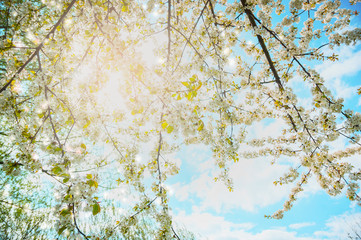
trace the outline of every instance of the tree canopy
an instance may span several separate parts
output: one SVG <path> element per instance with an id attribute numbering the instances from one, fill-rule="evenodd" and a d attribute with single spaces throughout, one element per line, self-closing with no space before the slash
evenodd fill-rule
<path id="1" fill-rule="evenodd" d="M 0 138 L 3 155 L 0 161 L 2 174 L 15 178 L 23 172 L 46 180 L 45 186 L 49 187 L 47 199 L 54 205 L 43 208 L 53 212 L 55 232 L 68 238 L 103 239 L 120 236 L 130 239 L 140 233 L 142 226 L 152 223 L 157 227 L 150 231 L 158 239 L 182 239 L 173 224 L 166 184 L 168 178 L 178 173 L 180 165 L 172 156 L 184 145 L 203 143 L 211 150 L 216 172 L 214 180 L 223 182 L 230 192 L 234 189 L 228 173 L 235 164 L 248 164 L 241 160 L 269 156 L 274 162 L 284 159 L 290 162 L 290 171 L 276 181 L 275 185 L 290 184 L 294 186 L 283 208 L 268 217 L 279 219 L 290 209 L 311 176 L 315 176 L 320 186 L 330 195 L 346 194 L 351 201 L 361 202 L 359 194 L 361 170 L 345 159 L 361 152 L 360 134 L 361 128 L 361 113 L 344 108 L 343 99 L 333 96 L 320 75 L 312 66 L 316 63 L 328 60 L 337 61 L 338 55 L 323 51 L 342 45 L 357 44 L 361 38 L 361 29 L 350 25 L 351 19 L 359 12 L 341 7 L 341 0 L 329 0 L 242 0 L 238 1 L 214 0 L 123 1 L 107 0 L 3 0 L 0 4 L 0 58 L 0 95 L 1 123 Z M 247 130 L 257 121 L 283 121 L 282 130 L 277 135 L 265 138 L 255 138 Z M 300 94 L 291 83 L 296 79 L 302 79 L 312 100 L 308 106 L 299 102 Z M 120 188 L 132 201 L 107 200 L 106 189 Z M 341 137 L 350 140 L 347 148 L 335 152 L 329 145 Z M 97 228 L 89 228 L 88 215 L 102 222 Z"/>

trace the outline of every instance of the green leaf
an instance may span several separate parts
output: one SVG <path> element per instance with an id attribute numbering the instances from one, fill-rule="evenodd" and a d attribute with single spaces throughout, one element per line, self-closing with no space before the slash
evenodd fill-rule
<path id="1" fill-rule="evenodd" d="M 88 180 L 87 183 L 91 188 L 94 184 L 94 181 L 92 180 Z"/>
<path id="2" fill-rule="evenodd" d="M 199 125 L 197 129 L 198 131 L 202 131 L 204 127 L 204 124 L 202 120 L 200 120 L 198 124 L 199 124 Z"/>
<path id="3" fill-rule="evenodd" d="M 69 214 L 70 214 L 70 210 L 66 208 L 65 208 L 61 210 L 60 213 L 61 216 L 65 216 Z"/>
<path id="4" fill-rule="evenodd" d="M 62 172 L 62 168 L 58 167 L 60 166 L 55 166 L 51 171 L 56 175 L 57 175 Z"/>
<path id="5" fill-rule="evenodd" d="M 190 91 L 186 94 L 186 98 L 190 101 L 195 97 L 196 97 L 197 93 L 196 91 Z"/>
<path id="6" fill-rule="evenodd" d="M 83 127 L 83 129 L 85 129 L 90 125 L 91 121 L 89 120 L 87 120 L 87 122 Z"/>
<path id="7" fill-rule="evenodd" d="M 57 151 L 62 151 L 62 148 L 58 147 L 57 146 L 54 150 L 54 151 L 59 152 Z"/>
<path id="8" fill-rule="evenodd" d="M 191 82 L 195 82 L 198 77 L 195 73 L 190 79 Z"/>
<path id="9" fill-rule="evenodd" d="M 66 228 L 66 226 L 62 226 L 58 231 L 59 236 L 61 233 L 62 235 L 62 233 Z"/>
<path id="10" fill-rule="evenodd" d="M 84 148 L 82 149 L 86 150 L 86 146 L 83 142 L 80 146 L 82 147 L 80 148 Z"/>
<path id="11" fill-rule="evenodd" d="M 166 129 L 167 133 L 171 133 L 174 129 L 173 126 L 171 126 L 169 125 Z"/>
<path id="12" fill-rule="evenodd" d="M 189 83 L 187 82 L 181 82 L 184 86 L 188 87 L 189 85 Z"/>
<path id="13" fill-rule="evenodd" d="M 23 213 L 22 209 L 19 208 L 15 210 L 15 215 L 18 219 L 19 218 L 23 215 Z"/>
<path id="14" fill-rule="evenodd" d="M 88 180 L 87 183 L 90 187 L 94 187 L 93 186 L 96 188 L 98 188 L 98 183 L 96 181 L 92 180 Z"/>
<path id="15" fill-rule="evenodd" d="M 92 174 L 87 174 L 86 178 L 89 179 L 93 178 L 92 177 Z"/>
<path id="16" fill-rule="evenodd" d="M 164 129 L 168 127 L 168 123 L 165 121 L 163 121 L 161 125 L 163 129 Z"/>
<path id="17" fill-rule="evenodd" d="M 123 4 L 121 11 L 124 12 L 128 12 L 129 11 L 128 6 L 124 5 Z"/>
<path id="18" fill-rule="evenodd" d="M 71 199 L 72 197 L 72 195 L 71 194 L 67 194 L 64 198 L 65 201 L 67 201 Z"/>
<path id="19" fill-rule="evenodd" d="M 94 203 L 92 212 L 94 216 L 95 215 L 98 214 L 100 211 L 101 210 L 100 207 L 99 203 L 95 202 L 97 203 Z"/>
<path id="20" fill-rule="evenodd" d="M 44 113 L 39 113 L 38 116 L 39 118 L 43 118 L 44 117 Z"/>

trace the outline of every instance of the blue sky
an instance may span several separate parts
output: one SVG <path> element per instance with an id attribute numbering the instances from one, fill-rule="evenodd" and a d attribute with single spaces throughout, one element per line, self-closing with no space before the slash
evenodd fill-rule
<path id="1" fill-rule="evenodd" d="M 271 220 L 264 218 L 264 214 L 271 214 L 281 208 L 289 193 L 292 186 L 275 187 L 272 183 L 288 169 L 288 165 L 281 161 L 271 166 L 268 158 L 241 160 L 232 167 L 231 174 L 234 180 L 234 192 L 229 193 L 224 185 L 213 181 L 214 171 L 211 153 L 206 146 L 200 145 L 196 146 L 184 146 L 176 157 L 181 163 L 179 175 L 169 179 L 167 186 L 171 194 L 171 199 L 170 203 L 177 223 L 200 235 L 202 239 L 241 239 L 260 240 L 271 239 L 304 240 L 335 239 L 346 239 L 347 233 L 352 232 L 351 227 L 356 226 L 356 222 L 361 223 L 361 208 L 343 196 L 330 197 L 319 187 L 315 179 L 311 180 L 299 197 L 291 211 L 287 212 L 282 220 Z M 326 80 L 326 84 L 335 96 L 344 98 L 346 107 L 361 112 L 361 98 L 357 93 L 357 88 L 361 87 L 361 44 L 354 46 L 339 47 L 333 50 L 339 57 L 339 61 L 333 62 L 327 61 L 313 65 Z M 259 136 L 276 133 L 282 123 L 277 121 L 273 121 L 265 123 L 259 123 L 252 126 L 254 135 Z M 302 79 L 292 79 L 290 84 L 298 89 L 297 93 L 300 98 L 300 104 L 306 106 L 311 103 Z M 347 140 L 341 138 L 331 145 L 332 150 L 341 149 L 347 147 Z M 361 168 L 360 155 L 349 159 L 357 168 Z M 355 17 L 351 26 L 360 28 L 361 22 L 360 17 Z M 332 50 L 324 48 L 326 53 Z"/>

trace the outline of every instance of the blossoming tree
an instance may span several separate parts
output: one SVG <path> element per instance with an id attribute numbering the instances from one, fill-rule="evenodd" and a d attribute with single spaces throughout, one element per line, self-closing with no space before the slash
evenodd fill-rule
<path id="1" fill-rule="evenodd" d="M 280 218 L 289 210 L 311 176 L 315 176 L 319 184 L 329 195 L 339 195 L 346 189 L 349 200 L 361 202 L 358 194 L 361 171 L 343 159 L 360 153 L 361 114 L 345 108 L 342 99 L 334 97 L 325 85 L 325 80 L 311 66 L 326 59 L 337 61 L 337 55 L 324 53 L 325 48 L 356 44 L 361 38 L 361 29 L 350 27 L 350 20 L 358 12 L 342 8 L 340 0 L 329 0 L 242 0 L 238 1 L 208 0 L 139 1 L 91 0 L 27 0 L 5 0 L 0 3 L 1 64 L 0 99 L 2 129 L 1 140 L 9 149 L 9 157 L 1 162 L 2 171 L 11 176 L 22 170 L 47 179 L 54 185 L 49 198 L 54 197 L 56 204 L 53 208 L 58 233 L 87 239 L 108 238 L 120 232 L 125 237 L 131 227 L 141 223 L 139 216 L 144 216 L 158 227 L 154 234 L 160 239 L 180 238 L 173 226 L 169 206 L 169 197 L 164 186 L 168 177 L 178 173 L 180 167 L 171 156 L 183 144 L 206 144 L 212 152 L 218 175 L 214 176 L 216 181 L 223 181 L 231 192 L 233 188 L 228 172 L 241 159 L 271 156 L 274 160 L 287 159 L 293 166 L 287 175 L 281 176 L 275 184 L 290 184 L 294 186 L 283 208 L 269 217 Z M 283 129 L 277 136 L 255 139 L 247 131 L 253 123 L 272 119 L 283 121 Z M 85 227 L 85 215 L 107 216 L 107 210 L 128 209 L 113 216 L 98 232 Z M 291 84 L 295 78 L 302 78 L 312 97 L 312 104 L 307 106 L 301 104 Z M 123 205 L 116 200 L 110 201 L 105 198 L 105 189 L 120 188 L 133 200 Z M 336 152 L 329 149 L 329 143 L 345 137 L 350 142 L 347 148 Z"/>

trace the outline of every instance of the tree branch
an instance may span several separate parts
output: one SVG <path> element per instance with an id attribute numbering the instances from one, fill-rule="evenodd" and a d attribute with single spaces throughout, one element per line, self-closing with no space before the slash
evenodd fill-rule
<path id="1" fill-rule="evenodd" d="M 275 78 L 275 80 L 280 90 L 283 91 L 284 89 L 280 80 L 280 78 L 272 60 L 268 50 L 262 37 L 258 34 L 257 33 L 257 38 L 265 55 L 271 70 Z M 254 29 L 257 28 L 257 25 L 255 21 L 252 13 L 251 10 L 250 10 L 246 8 L 247 6 L 246 0 L 241 0 L 242 4 L 245 9 L 245 13 L 246 13 L 249 20 L 251 24 Z"/>
<path id="2" fill-rule="evenodd" d="M 72 206 L 73 218 L 74 224 L 77 230 L 84 238 L 88 240 L 89 239 L 79 228 L 76 220 L 75 211 L 75 205 L 73 202 Z"/>
<path id="3" fill-rule="evenodd" d="M 36 49 L 30 56 L 27 60 L 16 72 L 6 84 L 0 89 L 0 93 L 1 93 L 7 89 L 11 84 L 13 82 L 17 75 L 21 73 L 25 68 L 33 59 L 34 57 L 38 55 L 39 52 L 42 48 L 44 46 L 45 40 L 49 39 L 52 34 L 54 34 L 54 33 L 56 29 L 61 23 L 65 18 L 70 10 L 73 6 L 75 4 L 76 0 L 72 0 L 72 1 L 69 5 L 65 11 L 61 16 L 58 21 L 53 27 L 50 32 L 46 35 L 42 42 L 36 47 Z"/>

